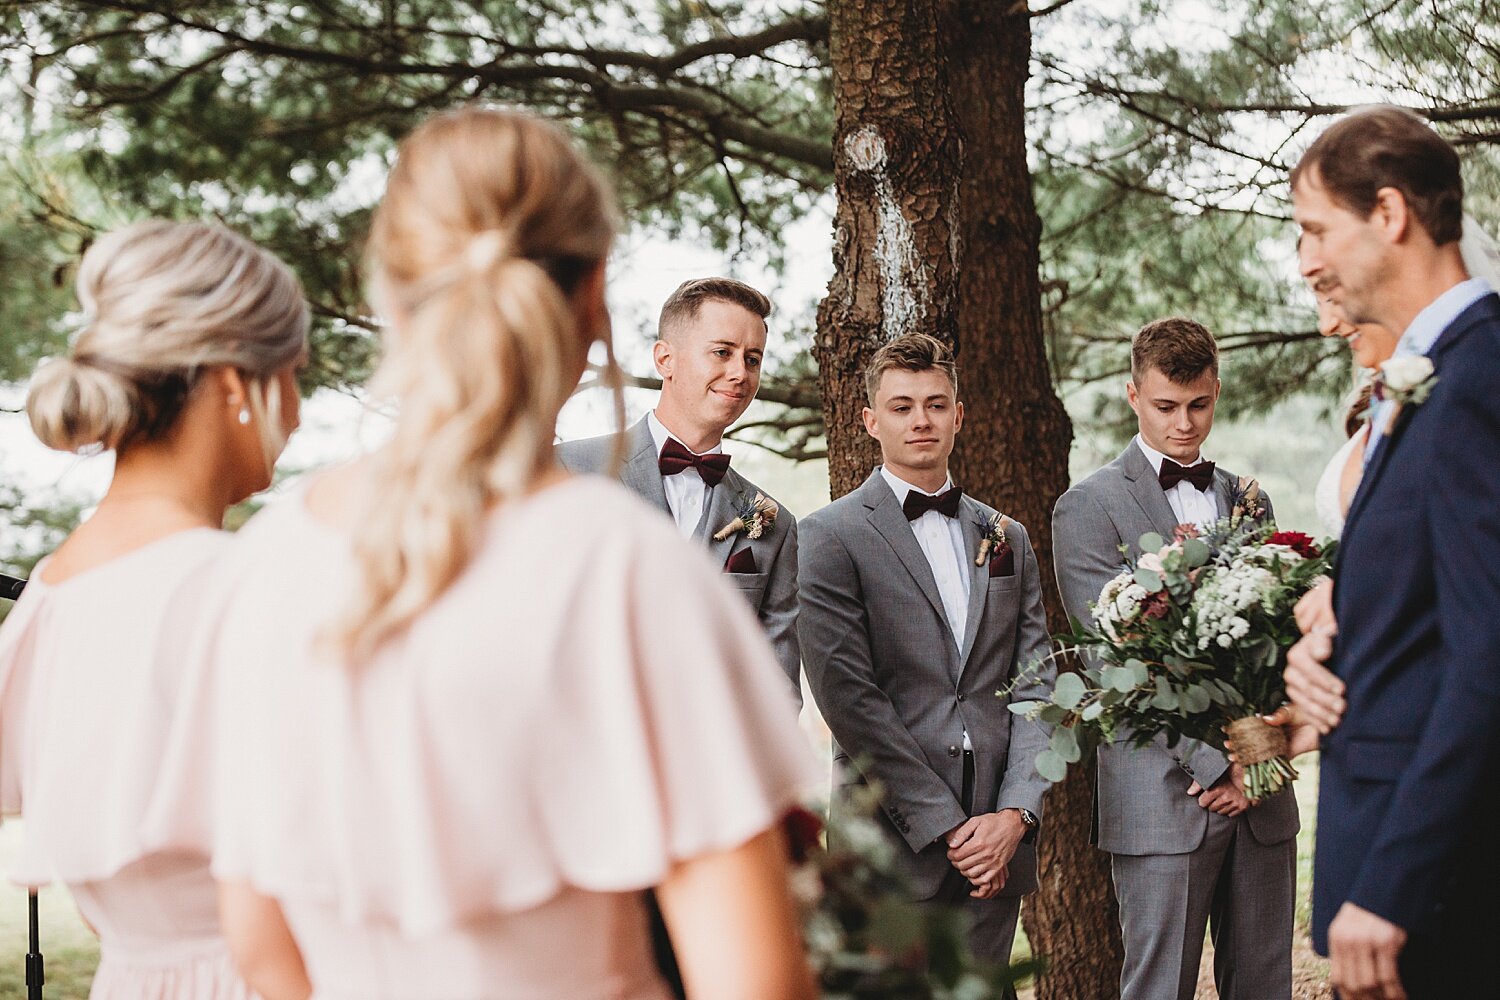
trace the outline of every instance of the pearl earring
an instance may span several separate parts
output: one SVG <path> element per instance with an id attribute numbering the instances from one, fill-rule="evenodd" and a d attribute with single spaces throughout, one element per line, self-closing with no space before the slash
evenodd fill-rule
<path id="1" fill-rule="evenodd" d="M 249 425 L 251 421 L 251 414 L 247 406 L 242 406 L 238 413 L 238 421 L 240 425 Z"/>

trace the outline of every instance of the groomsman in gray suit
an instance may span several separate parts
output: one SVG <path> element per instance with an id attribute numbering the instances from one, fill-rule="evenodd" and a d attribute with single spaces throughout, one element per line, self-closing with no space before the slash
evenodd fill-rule
<path id="1" fill-rule="evenodd" d="M 1206 925 L 1212 925 L 1218 995 L 1225 1000 L 1277 1000 L 1290 997 L 1297 814 L 1294 796 L 1280 793 L 1251 808 L 1243 792 L 1243 773 L 1216 749 L 1190 740 L 1169 749 L 1163 736 L 1139 749 L 1123 738 L 1098 752 L 1097 845 L 1110 853 L 1125 948 L 1122 1000 L 1190 1000 L 1194 996 Z M 1207 525 L 1229 513 L 1238 478 L 1203 458 L 1200 447 L 1210 431 L 1219 390 L 1217 343 L 1209 331 L 1191 319 L 1171 318 L 1150 323 L 1134 336 L 1128 399 L 1138 418 L 1139 433 L 1119 457 L 1067 491 L 1054 506 L 1053 537 L 1058 581 L 1068 615 L 1086 622 L 1102 587 L 1123 569 L 1122 546 L 1137 554 L 1137 539 L 1151 531 L 1170 539 L 1179 524 Z"/>
<path id="2" fill-rule="evenodd" d="M 734 470 L 721 446 L 725 431 L 741 417 L 758 392 L 771 304 L 764 294 L 742 282 L 722 276 L 686 281 L 664 302 L 652 356 L 663 384 L 657 407 L 625 432 L 624 463 L 618 474 L 626 486 L 673 518 L 682 533 L 701 542 L 756 613 L 786 675 L 797 706 L 801 705 L 800 656 L 797 635 L 797 534 L 795 517 L 782 506 L 773 523 L 756 539 L 739 530 L 719 540 L 713 536 L 736 519 L 736 506 L 765 492 Z M 561 444 L 557 451 L 561 463 L 573 472 L 607 473 L 614 446 L 613 434 Z"/>
<path id="3" fill-rule="evenodd" d="M 878 350 L 866 375 L 865 428 L 880 444 L 883 463 L 862 486 L 806 518 L 802 526 L 799 628 L 810 686 L 834 737 L 835 788 L 828 837 L 836 845 L 855 788 L 869 780 L 884 791 L 879 821 L 896 845 L 898 864 L 920 900 L 969 912 L 974 954 L 1000 964 L 1009 959 L 1022 895 L 1036 888 L 1035 833 L 1048 783 L 1036 773 L 1033 760 L 1049 739 L 1043 726 L 1009 713 L 1008 701 L 1045 698 L 1053 677 L 1038 567 L 1024 528 L 960 491 L 949 478 L 948 463 L 963 417 L 952 354 L 941 340 L 909 334 Z M 992 524 L 997 545 L 980 550 Z"/>

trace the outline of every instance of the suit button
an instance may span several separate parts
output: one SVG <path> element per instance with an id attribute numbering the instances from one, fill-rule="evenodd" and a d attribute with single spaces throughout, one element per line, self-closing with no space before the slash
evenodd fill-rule
<path id="1" fill-rule="evenodd" d="M 954 758 L 958 757 L 960 753 L 959 749 L 956 745 L 948 747 L 947 752 L 948 756 Z"/>
<path id="2" fill-rule="evenodd" d="M 966 702 L 966 695 L 962 693 L 957 695 L 957 702 Z"/>

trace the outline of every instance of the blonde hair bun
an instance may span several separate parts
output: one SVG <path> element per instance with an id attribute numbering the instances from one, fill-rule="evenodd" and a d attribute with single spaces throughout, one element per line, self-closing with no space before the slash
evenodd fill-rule
<path id="1" fill-rule="evenodd" d="M 27 412 L 36 435 L 48 447 L 68 451 L 123 448 L 134 440 L 158 438 L 174 424 L 204 368 L 232 366 L 253 380 L 264 383 L 306 351 L 309 317 L 300 282 L 284 262 L 245 237 L 214 223 L 144 220 L 104 235 L 84 255 L 76 282 L 77 295 L 86 318 L 68 356 L 43 362 L 34 374 L 28 391 Z M 252 406 L 262 408 L 259 394 L 252 394 Z"/>
<path id="2" fill-rule="evenodd" d="M 114 373 L 80 363 L 71 356 L 42 361 L 30 383 L 26 407 L 31 426 L 38 439 L 48 447 L 62 451 L 79 452 L 100 448 L 113 449 L 135 430 L 138 418 L 138 399 L 132 383 Z"/>

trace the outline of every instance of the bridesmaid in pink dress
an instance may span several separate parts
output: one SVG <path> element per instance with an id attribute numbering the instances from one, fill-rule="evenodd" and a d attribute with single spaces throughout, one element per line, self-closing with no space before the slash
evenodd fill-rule
<path id="1" fill-rule="evenodd" d="M 307 311 L 298 280 L 284 264 L 248 240 L 216 225 L 146 221 L 106 235 L 84 255 L 77 286 L 86 321 L 69 356 L 43 364 L 32 380 L 27 405 L 33 428 L 44 444 L 70 452 L 101 447 L 115 451 L 114 477 L 95 513 L 40 565 L 0 632 L 0 808 L 25 817 L 24 845 L 13 879 L 28 886 L 62 880 L 100 939 L 100 961 L 90 996 L 96 1000 L 245 1000 L 253 995 L 236 970 L 222 936 L 198 803 L 208 788 L 161 778 L 166 772 L 188 775 L 199 748 L 183 741 L 185 698 L 199 666 L 184 640 L 198 611 L 202 580 L 228 539 L 220 530 L 226 508 L 270 484 L 273 461 L 299 418 L 295 370 L 306 356 Z"/>
<path id="2" fill-rule="evenodd" d="M 304 1000 L 286 972 L 305 962 L 316 1000 L 668 1000 L 650 950 L 642 893 L 654 886 L 693 999 L 800 1000 L 814 995 L 787 882 L 779 819 L 820 777 L 784 693 L 784 679 L 756 622 L 710 564 L 661 517 L 612 480 L 567 477 L 552 457 L 556 415 L 584 373 L 591 344 L 609 339 L 603 273 L 614 230 L 606 187 L 560 132 L 522 113 L 472 107 L 431 119 L 403 143 L 371 233 L 374 293 L 389 319 L 385 358 L 376 381 L 400 413 L 390 443 L 263 513 L 230 545 L 205 623 L 210 631 L 218 798 L 215 859 L 227 935 L 247 977 L 269 1000 Z"/>

